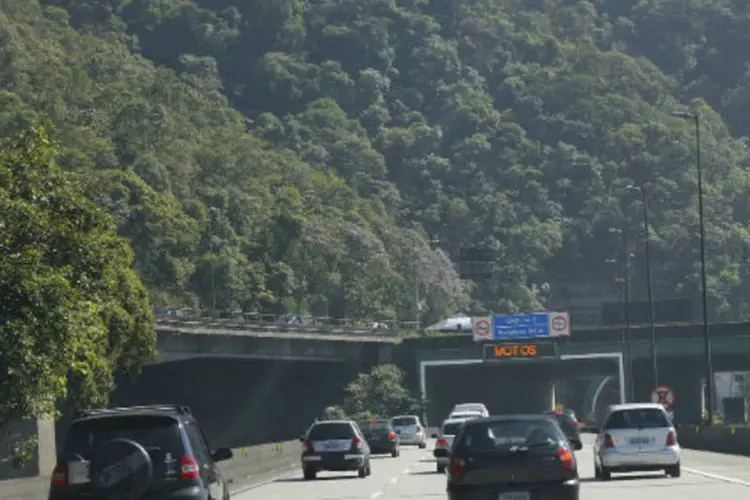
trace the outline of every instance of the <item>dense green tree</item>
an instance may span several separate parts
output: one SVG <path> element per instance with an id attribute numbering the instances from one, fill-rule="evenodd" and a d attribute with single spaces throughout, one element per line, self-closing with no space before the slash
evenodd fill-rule
<path id="1" fill-rule="evenodd" d="M 114 383 L 114 373 L 119 370 L 135 375 L 145 363 L 155 360 L 156 337 L 147 292 L 132 268 L 133 254 L 126 240 L 118 235 L 111 217 L 90 199 L 92 186 L 76 174 L 65 172 L 54 162 L 58 150 L 43 127 L 37 127 L 15 138 L 0 140 L 0 296 L 0 385 L 0 429 L 12 419 L 55 415 L 59 403 L 66 398 L 80 405 L 105 405 Z"/>
<path id="2" fill-rule="evenodd" d="M 357 419 L 370 418 L 388 418 L 400 414 L 421 414 L 419 399 L 410 394 L 403 384 L 404 374 L 402 370 L 395 365 L 386 364 L 375 366 L 369 373 L 361 373 L 351 382 L 347 386 L 343 409 L 350 415 Z"/>
<path id="3" fill-rule="evenodd" d="M 510 312 L 542 308 L 565 283 L 612 286 L 613 269 L 605 262 L 620 246 L 608 229 L 618 227 L 629 233 L 637 257 L 633 282 L 643 282 L 640 194 L 627 186 L 646 186 L 651 200 L 656 295 L 694 297 L 699 290 L 693 129 L 669 112 L 688 107 L 701 114 L 707 184 L 706 203 L 711 302 L 715 319 L 734 319 L 750 314 L 748 175 L 748 54 L 735 49 L 750 42 L 750 19 L 746 5 L 731 0 L 635 2 L 532 0 L 446 2 L 442 0 L 326 0 L 277 2 L 225 0 L 0 0 L 0 133 L 11 134 L 46 114 L 60 130 L 61 166 L 103 181 L 99 202 L 113 214 L 119 230 L 134 246 L 137 270 L 157 305 L 178 305 L 412 320 L 416 316 L 415 291 L 421 291 L 423 320 L 432 321 L 470 305 L 471 311 Z"/>

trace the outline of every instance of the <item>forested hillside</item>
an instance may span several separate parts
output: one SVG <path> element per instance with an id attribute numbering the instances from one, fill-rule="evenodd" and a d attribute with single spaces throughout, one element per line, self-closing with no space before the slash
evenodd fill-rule
<path id="1" fill-rule="evenodd" d="M 110 211 L 135 250 L 137 268 L 157 305 L 180 304 L 363 317 L 412 319 L 415 287 L 420 286 L 428 320 L 462 309 L 470 293 L 472 310 L 512 311 L 544 307 L 546 283 L 612 281 L 613 270 L 606 261 L 619 247 L 609 228 L 621 228 L 633 236 L 636 280 L 643 279 L 640 194 L 627 186 L 646 186 L 652 208 L 656 294 L 692 296 L 698 291 L 695 138 L 691 123 L 669 115 L 679 108 L 700 113 L 707 188 L 709 279 L 717 314 L 726 319 L 745 315 L 749 308 L 750 176 L 745 138 L 750 132 L 750 51 L 750 5 L 728 0 L 577 1 L 551 0 L 66 0 L 0 0 L 0 133 L 9 134 L 46 115 L 52 119 L 64 148 L 62 166 L 101 180 L 100 203 Z M 451 262 L 470 265 L 473 284 L 462 283 Z"/>

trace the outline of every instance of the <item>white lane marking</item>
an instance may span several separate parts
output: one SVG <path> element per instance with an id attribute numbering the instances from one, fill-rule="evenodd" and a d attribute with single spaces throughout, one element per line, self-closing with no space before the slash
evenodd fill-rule
<path id="1" fill-rule="evenodd" d="M 371 497 L 373 500 L 378 498 L 384 494 L 382 493 L 384 492 L 380 491 L 372 494 Z"/>
<path id="2" fill-rule="evenodd" d="M 707 478 L 716 480 L 728 483 L 735 484 L 743 486 L 750 487 L 750 482 L 726 476 L 715 474 L 700 470 L 686 467 L 682 467 L 682 470 L 689 473 Z"/>

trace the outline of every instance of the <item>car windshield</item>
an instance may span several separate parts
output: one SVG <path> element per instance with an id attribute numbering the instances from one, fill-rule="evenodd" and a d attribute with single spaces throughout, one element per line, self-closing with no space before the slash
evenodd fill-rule
<path id="1" fill-rule="evenodd" d="M 455 436 L 458 432 L 463 424 L 463 422 L 452 422 L 450 423 L 444 423 L 442 430 L 442 435 L 447 436 Z"/>
<path id="2" fill-rule="evenodd" d="M 654 428 L 661 428 L 670 427 L 669 420 L 664 411 L 654 408 L 643 408 L 639 409 L 618 410 L 612 413 L 605 424 L 605 429 L 631 429 Z"/>
<path id="3" fill-rule="evenodd" d="M 483 416 L 479 413 L 473 412 L 456 412 L 451 415 L 454 418 L 477 418 Z"/>
<path id="4" fill-rule="evenodd" d="M 364 421 L 358 423 L 359 426 L 363 433 L 379 433 L 388 432 L 392 429 L 390 423 L 386 422 L 376 422 Z"/>
<path id="5" fill-rule="evenodd" d="M 308 440 L 314 441 L 329 440 L 339 440 L 352 439 L 355 435 L 353 430 L 351 424 L 343 422 L 332 422 L 330 423 L 318 423 L 312 428 L 308 437 Z"/>
<path id="6" fill-rule="evenodd" d="M 464 452 L 475 453 L 522 448 L 544 448 L 558 445 L 562 437 L 555 423 L 546 418 L 538 419 L 511 419 L 492 422 L 475 423 L 467 426 L 461 434 L 457 449 Z"/>
<path id="7" fill-rule="evenodd" d="M 475 404 L 466 404 L 464 405 L 457 405 L 454 409 L 454 413 L 463 412 L 480 412 L 484 409 L 479 405 Z"/>
<path id="8" fill-rule="evenodd" d="M 398 417 L 393 419 L 393 425 L 396 426 L 412 426 L 417 425 L 418 422 L 416 417 Z"/>

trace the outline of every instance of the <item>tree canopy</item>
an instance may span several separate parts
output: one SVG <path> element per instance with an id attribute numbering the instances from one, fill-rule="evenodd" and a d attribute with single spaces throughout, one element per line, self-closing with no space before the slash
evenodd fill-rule
<path id="1" fill-rule="evenodd" d="M 0 0 L 0 133 L 10 135 L 45 115 L 59 128 L 61 167 L 100 180 L 99 202 L 134 248 L 135 267 L 156 305 L 184 305 L 381 319 L 413 319 L 415 290 L 419 287 L 424 320 L 437 320 L 458 310 L 508 312 L 540 309 L 566 283 L 589 285 L 613 281 L 607 260 L 619 247 L 609 228 L 620 228 L 632 235 L 635 280 L 643 280 L 640 195 L 627 186 L 645 186 L 651 206 L 655 292 L 658 297 L 693 296 L 699 291 L 694 129 L 670 112 L 689 108 L 701 116 L 705 166 L 709 283 L 714 319 L 736 319 L 749 313 L 750 176 L 746 138 L 750 131 L 747 57 L 750 18 L 744 4 L 727 0 L 645 2 L 581 0 L 442 1 L 438 0 L 248 0 Z"/>
<path id="2" fill-rule="evenodd" d="M 131 267 L 133 256 L 126 240 L 118 235 L 111 216 L 89 199 L 91 187 L 76 174 L 63 171 L 54 161 L 57 151 L 44 128 L 38 127 L 16 138 L 0 140 L 0 304 L 0 429 L 12 419 L 55 415 L 60 401 L 66 398 L 70 388 L 75 389 L 70 395 L 77 405 L 104 405 L 113 387 L 115 370 L 135 373 L 155 356 L 154 318 L 149 307 L 147 292 Z"/>
<path id="3" fill-rule="evenodd" d="M 362 420 L 376 418 L 389 418 L 401 414 L 412 414 L 421 415 L 421 404 L 419 399 L 414 397 L 404 386 L 404 373 L 398 366 L 390 364 L 376 365 L 368 373 L 361 373 L 347 385 L 345 392 L 345 398 L 342 406 L 327 407 L 323 415 L 323 419 L 334 419 L 348 416 L 357 420 Z"/>

